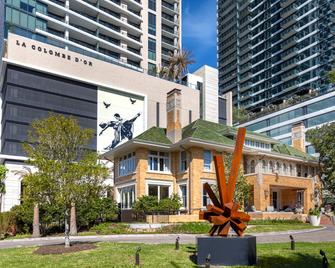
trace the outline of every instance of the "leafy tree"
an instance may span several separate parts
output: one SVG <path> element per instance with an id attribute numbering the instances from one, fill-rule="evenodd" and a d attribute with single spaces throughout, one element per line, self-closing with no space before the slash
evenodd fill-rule
<path id="1" fill-rule="evenodd" d="M 335 193 L 335 123 L 329 123 L 317 128 L 313 129 L 307 131 L 307 140 L 311 142 L 311 143 L 315 149 L 319 154 L 319 158 L 320 168 L 321 174 L 319 174 L 321 179 L 322 184 L 325 190 L 328 190 L 333 196 Z"/>
<path id="2" fill-rule="evenodd" d="M 335 70 L 333 70 L 329 72 L 328 75 L 328 79 L 329 79 L 331 83 L 335 83 Z"/>
<path id="3" fill-rule="evenodd" d="M 242 122 L 248 120 L 249 116 L 249 112 L 243 107 L 241 107 L 239 108 L 234 106 L 233 109 L 233 122 L 236 123 Z"/>
<path id="4" fill-rule="evenodd" d="M 103 183 L 108 174 L 108 171 L 99 160 L 97 154 L 88 149 L 88 145 L 94 134 L 93 129 L 82 129 L 74 118 L 61 115 L 51 115 L 44 119 L 33 121 L 32 125 L 32 129 L 28 134 L 28 143 L 24 144 L 24 149 L 29 158 L 28 163 L 37 168 L 37 171 L 28 177 L 25 182 L 28 189 L 30 188 L 30 196 L 39 195 L 36 191 L 38 182 L 42 184 L 41 193 L 42 201 L 57 205 L 63 209 L 63 213 L 65 225 L 65 247 L 70 246 L 69 231 L 70 212 L 75 213 L 75 204 L 80 202 L 93 196 L 98 196 L 103 193 Z M 70 218 L 75 221 L 77 217 Z M 76 221 L 71 224 L 76 226 Z"/>
<path id="5" fill-rule="evenodd" d="M 174 79 L 175 80 L 181 80 L 182 76 L 188 71 L 188 66 L 194 63 L 195 62 L 192 57 L 192 53 L 190 51 L 184 50 L 179 50 L 179 52 L 175 54 L 170 54 L 167 76 Z"/>
<path id="6" fill-rule="evenodd" d="M 235 201 L 241 205 L 241 207 L 244 207 L 245 203 L 248 201 L 250 193 L 250 185 L 247 181 L 244 175 L 243 168 L 240 168 L 239 173 L 236 184 L 235 193 L 234 197 Z M 231 168 L 232 158 L 232 154 L 225 154 L 224 157 L 224 162 L 226 179 L 228 180 Z"/>

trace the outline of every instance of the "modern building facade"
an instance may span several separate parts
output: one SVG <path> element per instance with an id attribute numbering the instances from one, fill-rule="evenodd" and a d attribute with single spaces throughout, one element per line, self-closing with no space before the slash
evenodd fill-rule
<path id="1" fill-rule="evenodd" d="M 207 65 L 204 65 L 197 70 L 192 73 L 189 73 L 183 77 L 182 82 L 190 87 L 200 91 L 200 119 L 202 119 L 213 122 L 218 122 L 227 125 L 232 126 L 232 108 L 231 95 L 230 93 L 219 96 L 218 83 L 218 71 L 217 69 Z"/>
<path id="2" fill-rule="evenodd" d="M 322 126 L 324 124 L 335 121 L 335 90 L 324 94 L 316 96 L 311 96 L 307 99 L 299 102 L 293 105 L 285 105 L 288 107 L 283 107 L 284 105 L 278 106 L 278 108 L 254 115 L 254 119 L 252 119 L 247 122 L 242 122 L 238 125 L 245 127 L 249 130 L 264 134 L 276 139 L 285 144 L 292 145 L 294 141 L 294 136 L 292 136 L 292 130 L 298 128 L 302 128 L 303 137 L 307 130 Z M 315 150 L 307 140 L 300 148 L 311 154 L 315 154 Z"/>
<path id="3" fill-rule="evenodd" d="M 217 8 L 218 16 L 218 49 L 219 83 L 220 93 L 233 91 L 233 101 L 234 105 L 245 108 L 251 111 L 258 111 L 271 104 L 277 104 L 294 95 L 299 95 L 310 91 L 327 92 L 330 86 L 327 80 L 327 73 L 332 69 L 335 54 L 334 45 L 333 18 L 335 1 L 331 0 L 261 0 L 257 1 L 245 0 L 241 1 L 219 0 Z"/>
<path id="4" fill-rule="evenodd" d="M 209 199 L 203 188 L 203 183 L 216 184 L 216 177 L 213 159 L 213 154 L 231 154 L 234 149 L 237 132 L 235 128 L 199 119 L 182 128 L 179 115 L 187 97 L 178 90 L 174 90 L 167 93 L 167 100 L 169 104 L 166 111 L 167 121 L 167 128 L 152 127 L 137 137 L 104 154 L 107 159 L 114 162 L 115 194 L 117 202 L 121 204 L 123 220 L 128 221 L 132 219 L 132 205 L 137 198 L 147 195 L 157 197 L 159 201 L 174 194 L 178 194 L 183 202 L 180 214 L 163 219 L 170 222 L 195 221 L 199 220 L 199 211 L 205 208 L 209 203 Z M 243 155 L 243 167 L 245 176 L 251 187 L 251 192 L 248 207 L 254 206 L 258 216 L 263 215 L 263 212 L 285 212 L 281 214 L 273 213 L 265 217 L 294 217 L 293 212 L 297 209 L 301 209 L 305 213 L 314 206 L 314 192 L 318 181 L 317 176 L 318 163 L 317 159 L 297 149 L 279 142 L 267 136 L 247 131 Z"/>
<path id="5" fill-rule="evenodd" d="M 5 37 L 9 31 L 76 52 L 138 70 L 155 74 L 160 67 L 167 65 L 169 55 L 176 53 L 181 46 L 181 0 L 70 0 L 5 0 L 5 16 L 1 16 L 0 29 L 5 26 Z"/>
<path id="6" fill-rule="evenodd" d="M 166 127 L 166 94 L 174 88 L 180 89 L 185 96 L 184 105 L 180 115 L 182 127 L 199 118 L 200 110 L 199 100 L 200 91 L 175 83 L 90 57 L 41 42 L 10 33 L 4 47 L 4 55 L 1 62 L 0 86 L 1 90 L 1 161 L 9 170 L 5 181 L 6 187 L 6 194 L 1 197 L 1 211 L 8 211 L 12 206 L 20 204 L 22 174 L 27 166 L 24 162 L 26 158 L 22 148 L 22 143 L 26 141 L 28 128 L 33 120 L 46 117 L 51 112 L 75 117 L 82 127 L 95 129 L 96 137 L 90 142 L 90 148 L 102 153 L 125 142 L 128 138 L 120 140 L 116 139 L 116 129 L 105 127 L 108 122 L 120 120 L 133 122 L 127 137 L 135 137 L 152 126 L 161 127 Z"/>

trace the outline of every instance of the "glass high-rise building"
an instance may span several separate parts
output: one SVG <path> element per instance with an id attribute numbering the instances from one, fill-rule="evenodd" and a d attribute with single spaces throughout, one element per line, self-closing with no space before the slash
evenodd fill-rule
<path id="1" fill-rule="evenodd" d="M 301 95 L 311 91 L 327 92 L 330 86 L 327 80 L 327 73 L 331 70 L 334 63 L 335 49 L 334 51 L 335 41 L 334 34 L 335 0 L 218 0 L 218 54 L 219 76 L 219 89 L 221 93 L 233 91 L 233 102 L 236 106 L 243 107 L 251 111 L 258 111 L 267 106 L 280 103 L 294 95 Z"/>
<path id="2" fill-rule="evenodd" d="M 181 0 L 49 0 L 5 0 L 4 14 L 4 23 L 1 27 L 5 26 L 4 35 L 9 31 L 74 51 L 125 66 L 155 74 L 158 67 L 167 65 L 169 55 L 174 53 L 181 47 Z"/>

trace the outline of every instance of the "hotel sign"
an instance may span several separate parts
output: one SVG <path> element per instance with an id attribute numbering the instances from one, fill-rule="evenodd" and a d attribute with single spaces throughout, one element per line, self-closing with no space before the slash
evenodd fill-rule
<path id="1" fill-rule="evenodd" d="M 41 45 L 32 44 L 28 46 L 25 41 L 21 41 L 17 39 L 16 40 L 16 45 L 23 48 L 29 48 L 34 51 L 45 54 L 55 57 L 81 64 L 88 66 L 93 66 L 93 64 L 91 61 L 84 58 L 79 57 L 75 57 L 71 55 L 61 52 L 56 49 L 52 48 L 53 49 L 44 47 Z"/>

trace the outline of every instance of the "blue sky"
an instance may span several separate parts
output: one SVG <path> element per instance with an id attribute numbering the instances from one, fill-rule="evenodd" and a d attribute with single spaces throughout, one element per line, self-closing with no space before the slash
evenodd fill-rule
<path id="1" fill-rule="evenodd" d="M 192 52 L 195 63 L 189 69 L 190 73 L 194 71 L 198 68 L 205 64 L 215 67 L 217 66 L 216 51 L 216 0 L 182 0 L 182 47 Z"/>

